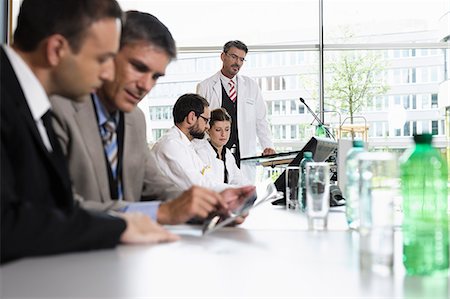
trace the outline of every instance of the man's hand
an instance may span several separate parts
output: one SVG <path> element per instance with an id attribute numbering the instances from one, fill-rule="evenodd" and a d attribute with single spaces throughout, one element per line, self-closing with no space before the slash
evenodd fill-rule
<path id="1" fill-rule="evenodd" d="M 147 216 L 141 213 L 124 213 L 118 215 L 125 220 L 127 225 L 126 230 L 122 234 L 120 239 L 121 243 L 130 244 L 155 243 L 168 242 L 179 240 L 179 236 L 175 235 L 168 231 L 158 224 L 154 222 Z"/>
<path id="2" fill-rule="evenodd" d="M 276 151 L 272 148 L 265 148 L 263 151 L 262 155 L 265 156 L 265 155 L 269 155 L 276 154 Z"/>
<path id="3" fill-rule="evenodd" d="M 255 186 L 246 186 L 238 188 L 230 188 L 225 190 L 220 193 L 225 199 L 228 205 L 230 212 L 241 206 L 244 202 L 251 194 L 255 192 Z M 243 223 L 248 215 L 248 213 L 237 217 L 231 225 L 238 225 Z"/>
<path id="4" fill-rule="evenodd" d="M 194 217 L 205 218 L 212 212 L 217 210 L 222 211 L 228 211 L 228 205 L 222 196 L 211 190 L 197 186 L 193 186 L 178 197 L 170 201 L 161 204 L 158 211 L 157 218 L 159 223 L 164 224 L 177 224 L 184 223 Z"/>
<path id="5" fill-rule="evenodd" d="M 225 190 L 220 193 L 223 197 L 228 206 L 228 211 L 233 211 L 244 203 L 244 200 L 254 192 L 255 192 L 255 186 L 243 186 L 245 187 L 235 188 L 229 188 Z"/>
<path id="6" fill-rule="evenodd" d="M 245 221 L 246 217 L 250 214 L 246 213 L 236 218 L 232 224 L 233 226 L 236 225 L 242 224 Z"/>

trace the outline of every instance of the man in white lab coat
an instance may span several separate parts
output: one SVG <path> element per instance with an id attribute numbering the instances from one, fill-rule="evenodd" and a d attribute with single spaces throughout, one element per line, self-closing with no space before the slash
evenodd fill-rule
<path id="1" fill-rule="evenodd" d="M 274 154 L 275 152 L 268 123 L 266 117 L 266 107 L 260 91 L 259 87 L 255 81 L 249 77 L 240 75 L 238 73 L 244 62 L 248 49 L 246 45 L 240 41 L 234 40 L 226 43 L 221 54 L 221 58 L 223 65 L 221 70 L 209 78 L 199 83 L 197 87 L 197 93 L 202 96 L 209 102 L 211 110 L 222 107 L 226 109 L 233 119 L 230 139 L 226 146 L 231 149 L 236 158 L 237 164 L 240 165 L 240 159 L 243 158 L 257 155 L 257 137 L 264 155 Z M 241 169 L 250 180 L 254 179 L 254 169 L 242 165 Z"/>

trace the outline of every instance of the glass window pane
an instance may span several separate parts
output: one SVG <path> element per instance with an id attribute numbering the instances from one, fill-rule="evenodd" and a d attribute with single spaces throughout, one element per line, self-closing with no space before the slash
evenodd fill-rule
<path id="1" fill-rule="evenodd" d="M 434 69 L 434 78 L 445 78 L 444 61 L 446 60 L 444 51 L 437 51 L 433 56 L 431 51 L 425 52 L 427 56 L 412 56 L 405 60 L 400 61 L 394 57 L 384 55 L 384 51 L 371 50 L 335 51 L 329 51 L 325 52 L 325 69 L 327 73 L 325 83 L 325 95 L 326 107 L 333 107 L 341 113 L 343 120 L 347 123 L 363 124 L 366 122 L 371 124 L 370 133 L 371 137 L 389 136 L 389 129 L 393 136 L 411 136 L 415 132 L 421 132 L 423 128 L 430 133 L 430 129 L 437 134 L 438 130 L 438 125 L 443 119 L 442 113 L 438 112 L 440 92 L 440 87 L 429 79 L 425 82 L 419 84 L 415 83 L 415 72 L 417 65 L 422 69 Z M 421 109 L 420 119 L 427 121 L 431 126 L 431 121 L 435 122 L 433 129 L 429 128 L 425 125 L 418 126 L 416 122 L 398 124 L 398 116 L 389 116 L 390 108 L 404 109 L 404 119 L 409 119 L 417 117 L 414 110 Z M 334 118 L 326 116 L 326 122 L 336 122 Z M 391 103 L 384 106 L 385 100 Z M 446 97 L 444 92 L 441 97 Z M 430 93 L 424 93 L 425 89 Z M 412 53 L 411 49 L 408 53 Z"/>
<path id="2" fill-rule="evenodd" d="M 438 125 L 438 121 L 432 121 L 431 123 L 432 129 L 431 131 L 432 135 L 437 135 L 439 134 Z"/>
<path id="3" fill-rule="evenodd" d="M 405 123 L 404 127 L 404 131 L 403 136 L 409 136 L 411 135 L 410 128 L 410 123 L 409 121 Z"/>
<path id="4" fill-rule="evenodd" d="M 432 94 L 431 99 L 431 107 L 433 108 L 437 108 L 438 106 L 438 95 L 436 94 Z"/>
<path id="5" fill-rule="evenodd" d="M 291 136 L 290 134 L 291 139 L 297 139 L 297 126 L 295 125 L 291 125 L 290 127 L 291 131 Z"/>
<path id="6" fill-rule="evenodd" d="M 148 12 L 158 17 L 171 31 L 177 42 L 177 47 L 208 46 L 222 46 L 226 41 L 238 39 L 249 45 L 260 44 L 274 44 L 299 43 L 318 44 L 318 0 L 288 0 L 266 1 L 242 0 L 195 0 L 191 1 L 173 0 L 118 0 L 124 10 L 134 9 Z M 273 57 L 274 63 L 280 61 L 280 57 Z"/>
<path id="7" fill-rule="evenodd" d="M 316 49 L 309 51 L 295 51 L 288 49 L 281 51 L 272 51 L 269 46 L 314 45 L 318 44 L 318 0 L 291 0 L 267 1 L 245 0 L 238 1 L 200 0 L 187 1 L 175 0 L 119 0 L 123 10 L 136 9 L 154 14 L 169 27 L 179 47 L 214 47 L 215 51 L 194 53 L 180 52 L 177 59 L 170 64 L 166 72 L 166 76 L 161 78 L 146 100 L 151 121 L 151 131 L 154 138 L 173 124 L 171 113 L 173 103 L 182 94 L 195 91 L 197 83 L 218 71 L 221 66 L 219 51 L 224 42 L 233 39 L 240 39 L 250 46 L 247 61 L 239 73 L 256 79 L 268 108 L 267 115 L 273 129 L 275 139 L 298 138 L 303 141 L 314 133 L 312 117 L 298 101 L 298 97 L 303 97 L 314 111 L 318 113 L 318 53 Z M 324 0 L 324 30 L 326 47 L 338 43 L 379 43 L 387 46 L 383 51 L 363 50 L 331 51 L 325 47 L 325 108 L 341 113 L 325 113 L 325 122 L 334 126 L 353 114 L 353 122 L 370 124 L 372 136 L 388 136 L 390 131 L 392 139 L 424 130 L 438 134 L 440 129 L 443 135 L 442 113 L 438 113 L 438 98 L 442 106 L 448 103 L 448 96 L 440 94 L 439 84 L 450 76 L 450 50 L 389 48 L 389 43 L 435 43 L 441 40 L 439 19 L 449 11 L 448 0 L 407 1 L 403 0 Z M 395 105 L 407 108 L 406 118 L 412 122 L 406 127 L 404 123 L 396 127 L 389 123 L 388 112 Z M 351 78 L 350 82 L 357 93 L 345 96 L 336 93 L 345 77 Z M 372 83 L 364 90 L 364 74 L 371 61 L 378 63 L 376 72 L 371 72 Z M 341 66 L 344 56 L 359 72 L 350 73 Z M 13 0 L 13 22 L 15 22 L 20 0 Z M 228 11 L 236 22 L 219 22 Z M 355 107 L 344 103 L 350 99 L 360 100 Z M 254 51 L 253 45 L 258 46 L 259 52 Z"/>
<path id="8" fill-rule="evenodd" d="M 448 10 L 448 0 L 409 1 L 405 0 L 344 0 L 340 1 L 332 0 L 324 0 L 324 34 L 325 43 L 376 43 L 395 42 L 399 43 L 434 42 L 438 42 L 441 38 L 439 37 L 440 23 L 440 19 Z M 403 59 L 413 56 L 407 48 L 402 50 L 394 50 L 394 57 Z M 421 53 L 426 52 L 421 49 Z"/>

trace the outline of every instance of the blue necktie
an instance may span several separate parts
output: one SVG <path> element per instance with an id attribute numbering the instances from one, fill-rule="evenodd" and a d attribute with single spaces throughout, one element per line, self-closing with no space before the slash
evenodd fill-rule
<path id="1" fill-rule="evenodd" d="M 118 199 L 121 200 L 123 196 L 122 195 L 121 181 L 117 179 L 118 152 L 117 133 L 116 134 L 117 125 L 113 118 L 109 118 L 103 125 L 104 129 L 104 134 L 102 138 L 105 152 L 112 172 L 113 178 L 118 181 L 117 187 L 118 195 Z"/>

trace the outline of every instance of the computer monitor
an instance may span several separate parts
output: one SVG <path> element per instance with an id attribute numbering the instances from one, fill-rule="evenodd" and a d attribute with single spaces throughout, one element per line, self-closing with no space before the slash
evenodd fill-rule
<path id="1" fill-rule="evenodd" d="M 309 151 L 313 153 L 313 160 L 316 162 L 322 162 L 327 160 L 330 156 L 337 148 L 338 144 L 336 141 L 326 138 L 312 137 L 296 156 L 287 166 L 298 166 L 303 158 L 304 152 Z M 278 191 L 285 192 L 286 186 L 286 181 L 285 172 L 283 171 L 281 175 L 277 179 L 275 182 L 275 185 Z M 285 204 L 285 199 L 283 198 L 272 203 L 275 205 L 281 205 Z"/>

